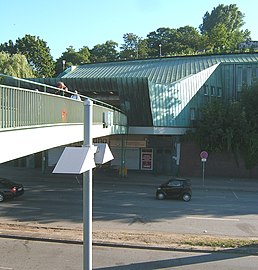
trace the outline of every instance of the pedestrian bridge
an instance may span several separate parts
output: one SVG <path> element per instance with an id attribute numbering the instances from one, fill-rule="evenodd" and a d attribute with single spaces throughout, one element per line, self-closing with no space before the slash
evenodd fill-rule
<path id="1" fill-rule="evenodd" d="M 65 97 L 62 90 L 51 86 L 12 77 L 0 74 L 0 163 L 2 163 L 59 146 L 66 145 L 78 142 L 82 142 L 84 137 L 84 101 L 87 97 L 81 95 L 82 101 L 76 100 L 69 97 Z M 122 111 L 110 105 L 94 100 L 93 100 L 92 138 L 96 138 L 116 134 L 123 134 L 127 133 L 127 117 Z M 24 88 L 20 87 L 21 82 L 27 83 L 28 87 Z M 74 94 L 68 91 L 69 95 Z"/>

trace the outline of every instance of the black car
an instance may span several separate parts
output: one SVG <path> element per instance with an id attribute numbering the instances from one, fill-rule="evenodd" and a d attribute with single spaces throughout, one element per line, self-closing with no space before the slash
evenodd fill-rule
<path id="1" fill-rule="evenodd" d="M 187 179 L 177 178 L 171 178 L 170 180 L 163 184 L 159 186 L 156 192 L 156 198 L 160 200 L 167 198 L 181 199 L 185 201 L 189 201 L 191 200 L 192 192 L 191 185 L 191 181 Z"/>
<path id="2" fill-rule="evenodd" d="M 3 202 L 5 199 L 10 198 L 14 198 L 20 196 L 24 193 L 24 188 L 22 184 L 18 184 L 6 179 L 2 178 L 0 178 L 0 202 Z"/>

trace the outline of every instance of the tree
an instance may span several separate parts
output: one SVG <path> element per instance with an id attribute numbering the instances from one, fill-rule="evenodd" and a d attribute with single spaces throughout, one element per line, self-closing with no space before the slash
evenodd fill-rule
<path id="1" fill-rule="evenodd" d="M 177 49 L 177 53 L 184 53 L 189 54 L 196 53 L 200 48 L 201 40 L 201 36 L 197 29 L 193 27 L 189 26 L 185 26 L 177 29 L 177 37 L 179 46 Z"/>
<path id="2" fill-rule="evenodd" d="M 18 53 L 19 53 L 25 56 L 28 62 L 32 68 L 35 76 L 40 77 L 51 77 L 54 73 L 54 61 L 52 55 L 51 57 L 49 46 L 48 48 L 47 43 L 38 37 L 33 36 L 29 35 L 26 35 L 22 38 L 18 38 L 15 44 L 10 40 L 9 42 L 0 45 L 0 50 L 8 53 L 12 55 Z"/>
<path id="3" fill-rule="evenodd" d="M 219 23 L 213 27 L 208 35 L 208 44 L 211 49 L 215 52 L 220 52 L 228 48 L 229 48 L 229 44 L 228 35 L 226 28 L 224 24 Z"/>
<path id="4" fill-rule="evenodd" d="M 123 35 L 124 42 L 125 43 L 121 45 L 120 50 L 121 48 L 120 54 L 120 58 L 131 59 L 129 58 L 134 58 L 134 59 L 138 58 L 138 46 L 139 40 L 140 38 L 132 33 L 128 33 Z"/>
<path id="5" fill-rule="evenodd" d="M 241 149 L 241 151 L 245 161 L 246 167 L 251 170 L 255 166 L 258 164 L 258 110 L 257 106 L 258 98 L 258 82 L 250 86 L 244 86 L 241 95 L 241 102 L 242 108 L 245 113 L 248 120 L 248 125 L 245 130 L 244 143 Z"/>
<path id="6" fill-rule="evenodd" d="M 15 54 L 11 55 L 7 53 L 3 52 L 0 52 L 0 73 L 2 73 L 6 75 L 13 76 L 21 78 L 29 78 L 33 77 L 33 72 L 24 55 L 19 54 Z"/>
<path id="7" fill-rule="evenodd" d="M 203 23 L 199 27 L 202 35 L 207 35 L 214 42 L 219 36 L 219 39 L 214 46 L 216 48 L 224 46 L 225 49 L 236 49 L 239 43 L 236 44 L 235 42 L 241 42 L 247 39 L 250 35 L 250 31 L 246 30 L 242 32 L 241 28 L 244 24 L 243 20 L 245 15 L 237 9 L 239 8 L 235 4 L 225 5 L 221 4 L 216 7 L 214 7 L 211 13 L 206 12 L 203 18 Z M 226 38 L 227 42 L 224 42 Z"/>
<path id="8" fill-rule="evenodd" d="M 119 55 L 117 50 L 115 49 L 118 47 L 118 43 L 115 42 L 111 40 L 107 41 L 103 44 L 99 44 L 94 46 L 90 51 L 90 62 L 100 62 L 113 61 L 117 60 L 118 56 Z"/>
<path id="9" fill-rule="evenodd" d="M 222 102 L 217 100 L 213 100 L 204 106 L 201 111 L 202 118 L 196 131 L 196 139 L 202 148 L 210 152 L 219 152 L 225 150 L 225 139 L 224 137 L 225 133 L 224 129 L 225 123 L 226 118 L 227 120 L 227 113 L 226 106 Z"/>
<path id="10" fill-rule="evenodd" d="M 16 52 L 17 54 L 17 50 L 15 46 L 15 45 L 12 40 L 9 40 L 8 44 L 7 42 L 6 42 L 2 44 L 0 44 L 0 51 L 8 53 L 11 55 L 15 54 Z"/>
<path id="11" fill-rule="evenodd" d="M 135 35 L 132 33 L 128 33 L 123 35 L 124 42 L 125 43 L 121 45 L 120 50 L 121 48 L 120 54 L 120 58 L 126 59 L 130 59 L 132 58 L 136 59 L 141 58 L 145 58 L 147 55 L 147 45 L 146 40 L 144 40 L 136 35 Z"/>
<path id="12" fill-rule="evenodd" d="M 147 40 L 148 52 L 149 56 L 153 57 L 157 57 L 161 54 L 162 56 L 166 56 L 173 55 L 176 51 L 177 46 L 178 48 L 177 39 L 177 33 L 176 29 L 164 28 L 160 28 L 155 31 L 151 32 L 147 35 Z"/>
<path id="13" fill-rule="evenodd" d="M 150 56 L 155 57 L 159 56 L 161 53 L 161 56 L 169 56 L 181 54 L 190 54 L 195 53 L 199 49 L 201 42 L 201 36 L 197 29 L 193 27 L 189 26 L 185 26 L 177 29 L 165 28 L 160 28 L 156 31 L 150 32 L 147 36 L 147 42 L 149 51 L 148 52 Z"/>
<path id="14" fill-rule="evenodd" d="M 236 102 L 226 103 L 216 100 L 214 100 L 207 104 L 202 109 L 202 118 L 194 134 L 190 134 L 199 144 L 201 148 L 206 149 L 210 152 L 223 152 L 227 151 L 234 154 L 237 164 L 239 156 L 241 156 L 245 162 L 246 168 L 250 170 L 258 164 L 258 110 L 257 106 L 258 102 L 258 83 L 249 86 L 245 86 L 242 91 L 240 101 Z"/>
<path id="15" fill-rule="evenodd" d="M 85 63 L 89 63 L 90 52 L 89 51 L 88 47 L 85 46 L 83 47 L 77 52 L 76 51 L 73 47 L 74 46 L 69 46 L 64 53 L 62 53 L 61 57 L 57 59 L 56 64 L 56 75 L 60 74 L 63 70 L 64 69 L 69 66 L 73 66 L 80 65 Z"/>
<path id="16" fill-rule="evenodd" d="M 54 74 L 54 61 L 52 56 L 51 56 L 49 47 L 48 47 L 46 42 L 38 37 L 29 35 L 24 35 L 26 36 L 20 39 L 19 37 L 16 41 L 16 45 L 17 51 L 26 56 L 27 59 L 29 63 L 32 67 L 35 74 L 35 76 L 44 77 L 52 77 Z"/>
<path id="17" fill-rule="evenodd" d="M 240 28 L 244 25 L 244 23 L 243 19 L 245 15 L 239 11 L 237 6 L 235 5 L 237 4 L 232 4 L 224 6 L 222 3 L 215 8 L 215 6 L 210 14 L 207 10 L 203 18 L 203 23 L 199 26 L 201 33 L 202 34 L 206 33 L 204 32 L 210 33 L 213 28 L 218 24 L 224 24 L 228 33 L 231 33 L 238 30 L 239 32 Z"/>

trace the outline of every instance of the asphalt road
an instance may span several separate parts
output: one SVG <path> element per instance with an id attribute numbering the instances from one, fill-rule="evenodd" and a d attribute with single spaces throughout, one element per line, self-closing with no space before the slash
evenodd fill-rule
<path id="1" fill-rule="evenodd" d="M 210 270 L 224 269 L 231 270 L 239 270 L 246 269 L 253 270 L 257 269 L 258 257 L 244 254 L 240 254 L 236 252 L 224 253 L 218 252 L 214 253 L 192 252 L 163 251 L 159 250 L 137 249 L 102 247 L 97 247 L 93 246 L 93 269 L 112 270 L 110 269 L 119 270 L 166 269 L 178 269 L 197 270 L 201 269 Z M 56 270 L 82 270 L 82 246 L 80 245 L 27 241 L 22 240 L 4 239 L 0 239 L 0 250 L 1 256 L 0 265 L 0 269 L 5 270 L 43 270 L 47 269 Z"/>
<path id="2" fill-rule="evenodd" d="M 93 193 L 93 230 L 117 230 L 153 232 L 189 233 L 251 237 L 258 237 L 256 226 L 258 219 L 257 211 L 258 193 L 257 189 L 246 191 L 232 187 L 229 189 L 193 188 L 193 196 L 190 202 L 171 200 L 160 201 L 155 199 L 155 189 L 164 179 L 156 178 L 157 182 L 139 181 L 139 179 L 122 179 L 115 177 L 102 177 L 101 175 L 94 178 Z M 68 176 L 61 176 L 22 174 L 18 174 L 14 171 L 9 171 L 12 180 L 25 184 L 25 194 L 18 199 L 4 202 L 0 206 L 0 223 L 6 223 L 41 224 L 53 227 L 61 227 L 82 228 L 82 177 Z M 93 263 L 94 269 L 190 269 L 255 269 L 258 262 L 258 257 L 240 253 L 236 249 L 230 253 L 204 253 L 180 252 L 134 249 L 125 249 L 93 246 Z M 0 239 L 0 250 L 1 254 L 0 269 L 17 270 L 40 269 L 72 269 L 82 269 L 82 246 L 30 241 L 5 239 Z"/>
<path id="3" fill-rule="evenodd" d="M 256 225 L 258 222 L 258 210 L 257 206 L 258 200 L 258 192 L 251 192 L 218 190 L 194 190 L 192 200 L 188 202 L 173 200 L 166 200 L 160 201 L 155 199 L 155 189 L 151 186 L 138 186 L 115 183 L 111 185 L 102 183 L 94 187 L 97 189 L 94 200 L 94 227 L 98 228 L 109 226 L 118 229 L 128 229 L 144 231 L 148 230 L 153 231 L 161 231 L 177 233 L 188 233 L 201 234 L 206 233 L 220 235 L 258 237 L 258 231 Z"/>
<path id="4" fill-rule="evenodd" d="M 94 179 L 93 192 L 93 229 L 110 229 L 166 232 L 222 235 L 248 237 L 258 237 L 258 231 L 257 227 L 258 221 L 258 192 L 234 190 L 193 189 L 193 196 L 191 202 L 186 202 L 174 200 L 166 200 L 160 201 L 155 199 L 155 185 L 129 182 L 128 179 L 104 178 L 99 176 Z M 15 180 L 20 180 L 24 185 L 26 190 L 23 196 L 15 200 L 1 203 L 0 214 L 0 222 L 21 222 L 29 224 L 47 224 L 51 226 L 82 228 L 82 177 L 47 177 L 43 175 L 39 177 L 29 176 L 16 176 Z"/>

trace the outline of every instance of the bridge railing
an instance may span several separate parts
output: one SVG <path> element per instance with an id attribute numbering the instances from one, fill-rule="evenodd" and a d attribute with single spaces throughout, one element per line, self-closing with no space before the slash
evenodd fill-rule
<path id="1" fill-rule="evenodd" d="M 40 92 L 36 86 L 40 84 L 26 80 L 12 77 L 4 75 L 5 77 L 28 82 L 35 84 L 35 90 L 31 90 L 13 86 L 3 85 L 0 84 L 0 131 L 6 129 L 23 128 L 35 126 L 71 124 L 83 124 L 84 109 L 83 102 L 59 95 L 48 93 L 47 89 L 50 88 L 49 92 L 60 89 L 50 86 L 44 85 L 45 92 Z M 127 117 L 123 112 L 108 104 L 103 103 L 93 99 L 93 124 L 101 124 L 106 125 L 110 124 L 114 125 L 127 126 Z M 83 99 L 88 97 L 81 96 Z"/>

